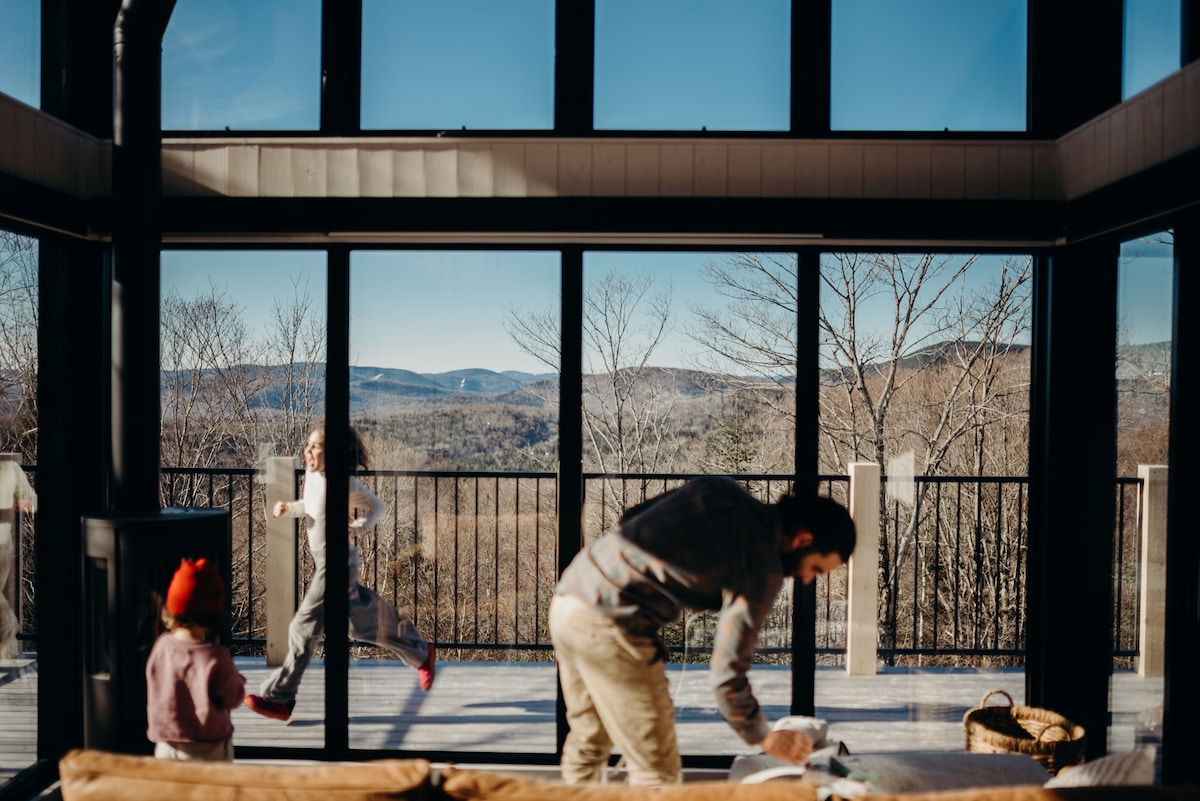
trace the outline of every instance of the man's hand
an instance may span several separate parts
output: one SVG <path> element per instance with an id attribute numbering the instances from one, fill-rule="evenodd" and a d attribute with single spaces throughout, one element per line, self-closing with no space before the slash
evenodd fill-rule
<path id="1" fill-rule="evenodd" d="M 278 501 L 274 504 L 273 511 L 273 517 L 279 517 L 286 513 L 288 506 L 286 502 Z"/>
<path id="2" fill-rule="evenodd" d="M 802 764 L 813 751 L 813 743 L 810 737 L 806 734 L 796 731 L 782 729 L 771 731 L 764 740 L 760 741 L 759 746 L 766 755 L 794 764 Z"/>

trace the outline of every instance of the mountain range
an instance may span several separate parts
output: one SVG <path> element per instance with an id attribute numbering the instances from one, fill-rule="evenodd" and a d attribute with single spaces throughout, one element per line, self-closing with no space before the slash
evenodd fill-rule
<path id="1" fill-rule="evenodd" d="M 353 410 L 373 409 L 422 401 L 435 402 L 451 399 L 475 399 L 522 405 L 539 402 L 531 395 L 520 390 L 535 384 L 558 381 L 556 373 L 534 373 L 512 370 L 499 372 L 482 368 L 472 368 L 433 373 L 421 373 L 405 369 L 354 365 L 350 369 L 350 405 Z M 677 395 L 694 397 L 710 392 L 719 381 L 719 376 L 680 368 L 654 368 L 653 373 L 670 382 Z M 953 359 L 978 343 L 964 342 L 947 342 L 926 347 L 907 356 L 901 362 L 901 368 L 914 369 Z M 272 366 L 273 387 L 257 399 L 256 406 L 282 406 L 285 366 Z M 1169 354 L 1169 343 L 1157 343 L 1150 346 L 1133 346 L 1132 352 L 1157 353 L 1164 350 Z M 1019 353 L 1029 348 L 1020 344 L 1007 346 L 1006 351 Z M 323 378 L 324 364 L 313 365 L 317 378 Z M 837 371 L 826 370 L 826 381 L 837 380 Z M 792 378 L 780 378 L 777 383 L 790 384 Z M 1124 377 L 1118 369 L 1118 378 Z"/>

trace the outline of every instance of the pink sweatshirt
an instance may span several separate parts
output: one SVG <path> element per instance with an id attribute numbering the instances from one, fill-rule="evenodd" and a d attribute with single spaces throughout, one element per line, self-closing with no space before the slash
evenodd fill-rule
<path id="1" fill-rule="evenodd" d="M 146 663 L 148 738 L 151 742 L 217 742 L 229 739 L 234 731 L 230 711 L 244 701 L 245 677 L 238 672 L 227 648 L 216 643 L 194 643 L 179 639 L 169 632 L 164 632 L 156 640 Z"/>

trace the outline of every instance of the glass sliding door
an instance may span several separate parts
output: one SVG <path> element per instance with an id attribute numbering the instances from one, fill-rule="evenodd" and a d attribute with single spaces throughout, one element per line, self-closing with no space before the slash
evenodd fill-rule
<path id="1" fill-rule="evenodd" d="M 39 239 L 0 229 L 0 373 L 3 390 L 0 394 L 0 709 L 4 709 L 6 733 L 0 766 L 0 786 L 37 760 L 38 726 L 37 704 L 38 680 L 36 548 L 38 407 L 37 402 L 38 350 Z"/>
<path id="2" fill-rule="evenodd" d="M 586 251 L 583 260 L 583 460 L 585 484 L 584 539 L 589 542 L 614 529 L 623 509 L 678 485 L 697 473 L 739 476 L 758 498 L 774 500 L 790 488 L 794 471 L 797 324 L 796 301 L 797 258 L 794 253 Z M 748 748 L 717 713 L 708 677 L 709 654 L 716 626 L 716 613 L 690 611 L 663 629 L 679 745 L 683 757 L 731 754 Z M 755 666 L 749 676 L 757 697 L 773 717 L 790 705 L 791 582 L 787 582 L 759 639 Z"/>
<path id="3" fill-rule="evenodd" d="M 260 694 L 264 683 L 284 661 L 292 616 L 313 578 L 314 566 L 304 519 L 272 517 L 273 501 L 295 499 L 304 491 L 303 448 L 312 428 L 324 419 L 326 331 L 326 254 L 320 251 L 200 250 L 164 250 L 161 256 L 162 293 L 160 319 L 162 366 L 161 447 L 163 495 L 171 505 L 226 508 L 231 515 L 233 584 L 230 588 L 232 649 L 248 693 Z M 313 658 L 294 692 L 295 704 L 289 724 L 256 714 L 244 705 L 233 711 L 235 747 L 324 749 L 325 720 L 324 651 L 318 639 Z"/>
<path id="4" fill-rule="evenodd" d="M 355 749 L 401 751 L 554 754 L 556 676 L 546 629 L 546 611 L 557 576 L 557 512 L 560 254 L 549 251 L 358 250 L 351 253 L 350 414 L 370 453 L 370 466 L 358 476 L 388 507 L 378 525 L 356 536 L 361 565 L 358 580 L 411 621 L 417 637 L 437 647 L 435 683 L 428 692 L 419 687 L 413 647 L 392 649 L 361 642 L 352 645 L 349 678 L 349 743 Z M 534 325 L 538 337 L 522 338 L 523 325 Z"/>
<path id="5" fill-rule="evenodd" d="M 1124 752 L 1139 746 L 1161 745 L 1163 691 L 1166 560 L 1166 518 L 1171 381 L 1174 235 L 1168 230 L 1122 243 L 1118 268 L 1116 388 L 1117 392 L 1117 530 L 1114 539 L 1114 658 L 1110 700 L 1113 723 L 1108 732 L 1109 752 Z"/>
<path id="6" fill-rule="evenodd" d="M 879 527 L 871 532 L 861 526 L 855 558 L 878 566 L 878 653 L 855 660 L 855 676 L 835 652 L 816 674 L 816 713 L 830 720 L 830 737 L 846 742 L 853 751 L 962 750 L 964 713 L 995 687 L 1024 703 L 1024 555 L 1027 538 L 1027 497 L 1032 259 L 1026 254 L 848 253 L 821 254 L 820 470 L 840 473 L 851 463 L 877 464 L 883 481 L 877 496 Z M 872 688 L 870 700 L 855 701 L 854 681 L 864 681 Z"/>

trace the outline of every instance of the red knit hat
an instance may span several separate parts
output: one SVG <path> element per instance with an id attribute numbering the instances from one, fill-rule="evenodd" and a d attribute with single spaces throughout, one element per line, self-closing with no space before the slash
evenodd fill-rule
<path id="1" fill-rule="evenodd" d="M 184 559 L 173 577 L 167 592 L 166 607 L 173 615 L 214 615 L 223 611 L 225 590 L 224 583 L 216 567 L 203 558 L 193 560 Z"/>

